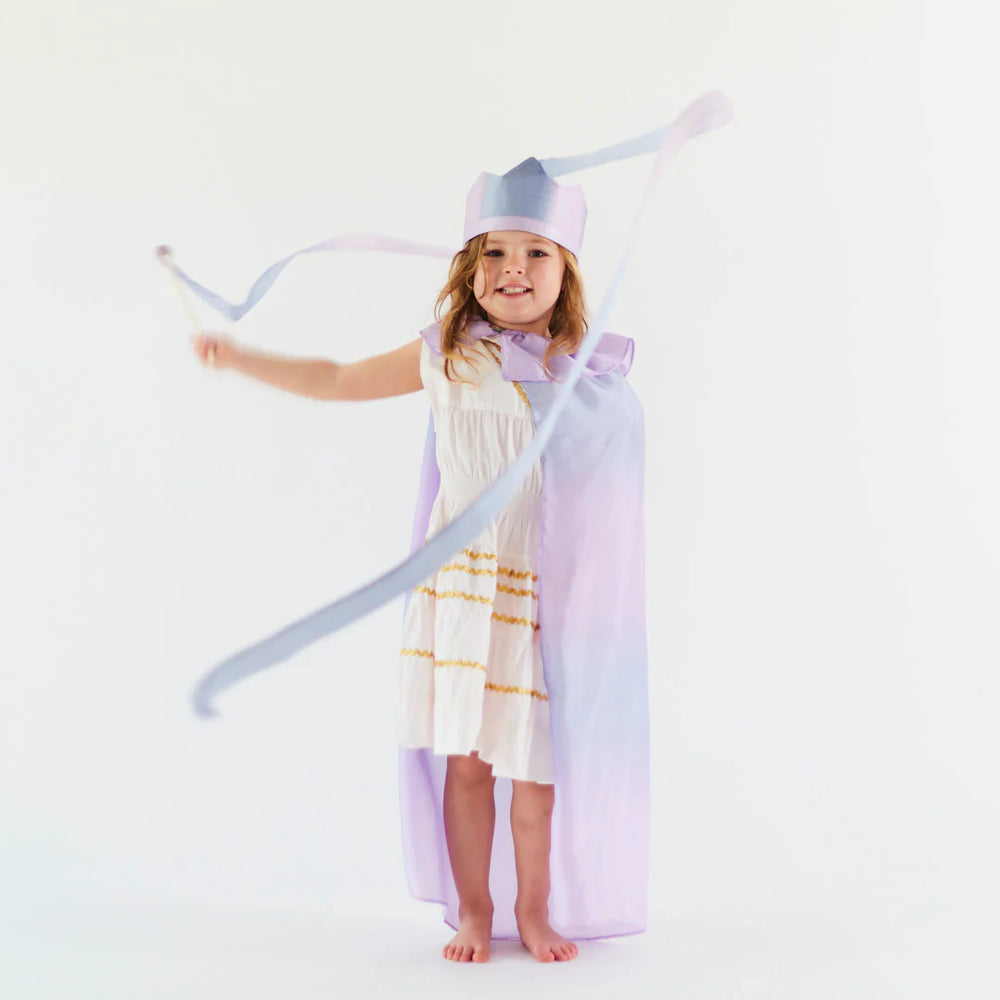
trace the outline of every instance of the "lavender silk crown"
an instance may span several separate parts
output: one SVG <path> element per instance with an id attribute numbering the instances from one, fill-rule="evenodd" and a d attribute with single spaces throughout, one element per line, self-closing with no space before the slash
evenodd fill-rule
<path id="1" fill-rule="evenodd" d="M 561 185 L 554 181 L 540 161 L 531 156 L 503 175 L 481 173 L 467 195 L 463 243 L 482 233 L 506 230 L 522 230 L 550 239 L 578 256 L 583 239 L 587 210 L 582 188 L 574 185 Z"/>

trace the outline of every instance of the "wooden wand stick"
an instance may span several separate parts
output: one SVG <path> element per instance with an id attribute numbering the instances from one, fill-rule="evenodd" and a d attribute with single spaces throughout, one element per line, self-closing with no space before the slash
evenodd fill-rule
<path id="1" fill-rule="evenodd" d="M 167 269 L 171 276 L 173 285 L 196 336 L 202 333 L 198 320 L 190 301 L 183 288 L 172 258 L 172 252 L 170 246 L 161 245 L 156 248 L 157 258 Z M 207 362 L 210 366 L 215 364 L 215 345 L 209 345 L 207 352 Z"/>

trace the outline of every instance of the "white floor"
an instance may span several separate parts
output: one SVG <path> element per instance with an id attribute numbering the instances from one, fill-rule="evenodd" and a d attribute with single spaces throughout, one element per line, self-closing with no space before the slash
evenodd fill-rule
<path id="1" fill-rule="evenodd" d="M 512 988 L 578 997 L 654 994 L 691 1000 L 745 998 L 815 1000 L 830 998 L 957 998 L 996 997 L 998 977 L 987 965 L 986 932 L 960 928 L 957 915 L 915 911 L 890 919 L 869 905 L 852 912 L 812 911 L 808 904 L 787 912 L 687 917 L 653 913 L 648 933 L 619 939 L 581 942 L 577 961 L 541 965 L 518 942 L 494 941 L 489 964 L 455 964 L 441 957 L 441 948 L 451 933 L 432 907 L 410 902 L 391 915 L 312 914 L 276 911 L 228 910 L 167 901 L 94 899 L 3 900 L 0 948 L 0 995 L 7 1000 L 168 1000 L 278 998 L 300 1000 L 361 995 L 375 997 L 469 997 L 511 997 Z"/>

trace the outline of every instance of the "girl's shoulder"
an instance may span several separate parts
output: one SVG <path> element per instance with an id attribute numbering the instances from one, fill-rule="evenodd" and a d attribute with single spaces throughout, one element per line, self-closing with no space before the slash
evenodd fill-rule
<path id="1" fill-rule="evenodd" d="M 441 345 L 441 323 L 438 321 L 422 329 L 419 333 L 435 357 L 442 357 L 443 353 Z M 478 348 L 478 341 L 483 340 L 490 340 L 494 345 L 498 345 L 498 337 L 477 337 L 472 344 L 463 344 L 463 350 L 474 355 L 482 353 Z"/>
<path id="2" fill-rule="evenodd" d="M 440 339 L 441 323 L 438 321 L 425 328 L 420 331 L 420 335 L 431 349 L 435 355 L 440 356 L 442 353 Z"/>

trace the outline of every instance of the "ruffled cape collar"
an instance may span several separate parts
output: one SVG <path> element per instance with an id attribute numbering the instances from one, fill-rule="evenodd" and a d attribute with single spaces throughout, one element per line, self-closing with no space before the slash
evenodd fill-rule
<path id="1" fill-rule="evenodd" d="M 501 374 L 505 381 L 549 381 L 541 363 L 551 339 L 535 332 L 506 329 L 496 326 L 487 320 L 475 319 L 466 327 L 466 335 L 470 340 L 492 339 L 498 341 L 501 349 Z M 631 367 L 634 355 L 634 339 L 611 333 L 604 333 L 584 367 L 583 374 L 589 376 L 604 375 L 614 370 L 625 376 Z M 559 380 L 567 375 L 575 355 L 552 355 L 548 366 Z M 420 331 L 434 353 L 440 356 L 440 322 Z"/>

